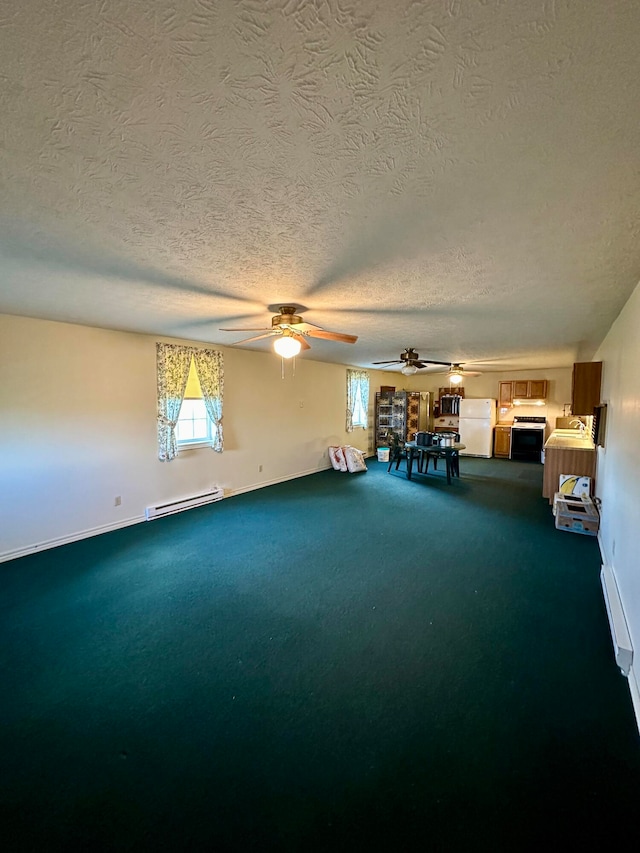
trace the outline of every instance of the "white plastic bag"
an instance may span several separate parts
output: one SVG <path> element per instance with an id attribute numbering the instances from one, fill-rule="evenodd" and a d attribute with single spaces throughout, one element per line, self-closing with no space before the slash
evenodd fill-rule
<path id="1" fill-rule="evenodd" d="M 344 472 L 348 470 L 343 448 L 338 446 L 329 446 L 329 456 L 333 469 Z"/>
<path id="2" fill-rule="evenodd" d="M 367 469 L 364 456 L 362 451 L 352 446 L 344 446 L 342 449 L 346 461 L 347 469 L 350 473 L 354 473 L 368 470 Z"/>

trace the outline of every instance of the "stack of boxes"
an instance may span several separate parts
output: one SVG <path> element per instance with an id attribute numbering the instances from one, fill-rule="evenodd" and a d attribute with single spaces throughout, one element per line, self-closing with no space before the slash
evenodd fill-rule
<path id="1" fill-rule="evenodd" d="M 590 496 L 591 478 L 571 475 L 560 475 L 559 482 L 559 491 L 554 495 L 553 512 L 555 519 L 555 525 L 557 529 L 570 531 L 592 536 L 596 536 L 599 528 L 599 512 Z"/>

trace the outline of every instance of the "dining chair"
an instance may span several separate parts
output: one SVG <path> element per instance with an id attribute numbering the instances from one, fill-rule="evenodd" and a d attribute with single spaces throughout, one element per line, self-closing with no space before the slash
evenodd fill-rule
<path id="1" fill-rule="evenodd" d="M 395 442 L 390 449 L 389 462 L 387 471 L 390 472 L 394 461 L 396 470 L 398 470 L 401 459 L 404 459 L 406 465 L 407 456 L 407 452 L 403 442 Z"/>

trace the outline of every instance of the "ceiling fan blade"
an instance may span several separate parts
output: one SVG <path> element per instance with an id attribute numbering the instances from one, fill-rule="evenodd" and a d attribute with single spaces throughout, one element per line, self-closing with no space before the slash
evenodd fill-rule
<path id="1" fill-rule="evenodd" d="M 389 360 L 391 361 L 386 361 L 372 362 L 372 364 L 376 364 L 383 365 L 401 363 L 403 362 L 400 360 Z"/>
<path id="2" fill-rule="evenodd" d="M 243 331 L 272 331 L 267 327 L 243 327 L 239 328 L 219 328 L 220 331 L 230 331 L 234 332 Z"/>
<path id="3" fill-rule="evenodd" d="M 291 337 L 300 343 L 303 350 L 310 349 L 310 345 L 306 340 L 304 336 L 296 333 L 292 332 L 290 336 Z"/>
<path id="4" fill-rule="evenodd" d="M 238 341 L 233 344 L 234 346 L 251 342 L 255 341 L 278 334 L 280 333 L 276 331 L 270 331 L 266 333 Z"/>
<path id="5" fill-rule="evenodd" d="M 309 321 L 305 321 L 297 324 L 290 324 L 290 327 L 299 331 L 307 331 L 315 329 L 319 329 L 323 328 L 315 324 L 307 322 Z"/>
<path id="6" fill-rule="evenodd" d="M 308 336 L 354 344 L 358 340 L 358 336 L 328 331 L 320 329 L 313 329 L 306 332 Z"/>

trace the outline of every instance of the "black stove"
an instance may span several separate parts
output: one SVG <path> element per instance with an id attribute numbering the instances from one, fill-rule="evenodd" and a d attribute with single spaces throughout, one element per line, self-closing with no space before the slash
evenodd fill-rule
<path id="1" fill-rule="evenodd" d="M 515 416 L 512 426 L 510 459 L 524 461 L 541 462 L 546 422 L 546 418 L 539 416 Z"/>
<path id="2" fill-rule="evenodd" d="M 513 421 L 512 428 L 521 429 L 533 429 L 544 430 L 546 426 L 546 418 L 538 416 L 515 416 Z"/>

